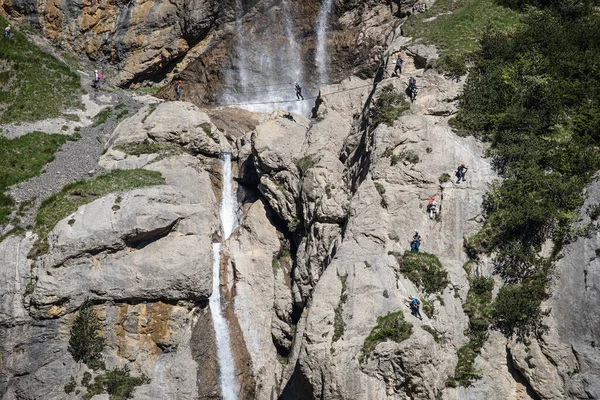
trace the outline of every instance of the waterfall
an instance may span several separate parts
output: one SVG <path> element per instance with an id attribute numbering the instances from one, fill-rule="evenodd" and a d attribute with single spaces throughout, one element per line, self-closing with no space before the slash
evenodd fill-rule
<path id="1" fill-rule="evenodd" d="M 213 243 L 213 274 L 212 293 L 209 300 L 209 304 L 214 327 L 217 349 L 217 354 L 220 374 L 219 381 L 223 400 L 237 400 L 237 385 L 235 377 L 235 365 L 231 347 L 230 335 L 228 323 L 222 312 L 220 289 L 221 259 L 221 243 Z M 222 168 L 222 198 L 219 212 L 223 237 L 223 242 L 228 238 L 237 224 L 236 211 L 236 200 L 233 194 L 233 186 L 231 160 L 231 153 L 224 153 L 221 158 Z"/>
<path id="2" fill-rule="evenodd" d="M 258 12 L 263 15 L 266 25 L 258 28 L 249 29 L 243 25 L 244 10 L 241 0 L 235 0 L 236 32 L 233 48 L 233 69 L 226 71 L 226 84 L 220 95 L 221 102 L 256 112 L 271 112 L 278 109 L 305 115 L 309 113 L 313 105 L 309 100 L 297 102 L 293 82 L 300 82 L 305 97 L 316 94 L 307 92 L 309 84 L 304 81 L 303 61 L 301 47 L 295 32 L 297 18 L 294 13 L 293 0 L 275 0 L 265 1 L 262 5 L 263 9 Z"/>
<path id="3" fill-rule="evenodd" d="M 315 61 L 317 65 L 319 77 L 319 84 L 329 83 L 329 59 L 327 52 L 326 43 L 330 17 L 332 12 L 334 1 L 332 0 L 323 0 L 318 16 L 317 27 L 317 40 Z"/>

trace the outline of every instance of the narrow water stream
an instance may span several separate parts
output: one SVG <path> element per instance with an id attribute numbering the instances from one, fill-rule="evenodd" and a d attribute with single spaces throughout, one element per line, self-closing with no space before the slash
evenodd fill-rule
<path id="1" fill-rule="evenodd" d="M 227 319 L 223 316 L 220 291 L 221 261 L 222 243 L 213 243 L 213 274 L 212 293 L 209 300 L 210 309 L 215 332 L 219 370 L 219 382 L 223 400 L 237 400 L 237 384 L 235 376 L 235 364 L 231 348 L 230 332 Z M 236 200 L 233 194 L 233 186 L 231 160 L 231 153 L 225 153 L 221 155 L 222 171 L 222 198 L 219 212 L 224 244 L 237 225 L 236 211 L 237 207 Z"/>

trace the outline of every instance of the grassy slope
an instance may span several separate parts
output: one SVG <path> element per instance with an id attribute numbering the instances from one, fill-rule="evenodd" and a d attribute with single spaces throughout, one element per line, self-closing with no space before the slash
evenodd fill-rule
<path id="1" fill-rule="evenodd" d="M 68 66 L 49 54 L 45 53 L 28 40 L 26 36 L 14 28 L 11 38 L 0 40 L 0 123 L 7 123 L 23 121 L 33 121 L 56 117 L 66 108 L 76 106 L 78 102 L 78 97 L 81 93 L 80 79 L 78 75 L 71 71 Z M 3 29 L 8 22 L 0 16 L 0 25 Z"/>
<path id="2" fill-rule="evenodd" d="M 503 30 L 514 28 L 520 23 L 520 17 L 518 12 L 496 4 L 493 0 L 438 0 L 427 12 L 412 16 L 404 26 L 405 35 L 410 36 L 416 39 L 420 38 L 426 43 L 436 44 L 441 55 L 446 55 L 463 58 L 469 53 L 480 48 L 479 41 L 484 30 L 490 26 Z M 424 22 L 429 18 L 436 17 L 433 21 Z"/>
<path id="3" fill-rule="evenodd" d="M 11 212 L 14 201 L 3 193 L 11 186 L 29 179 L 39 174 L 45 165 L 54 159 L 54 154 L 64 142 L 68 140 L 67 136 L 56 134 L 46 134 L 38 132 L 33 132 L 12 140 L 0 137 L 0 225 L 5 224 Z"/>

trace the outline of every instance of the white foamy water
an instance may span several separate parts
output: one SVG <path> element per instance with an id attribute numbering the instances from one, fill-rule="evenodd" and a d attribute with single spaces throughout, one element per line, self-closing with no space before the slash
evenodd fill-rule
<path id="1" fill-rule="evenodd" d="M 308 97 L 316 93 L 307 93 L 308 85 L 304 80 L 304 65 L 300 45 L 294 32 L 296 18 L 292 0 L 269 1 L 265 2 L 263 12 L 270 17 L 266 30 L 259 29 L 260 34 L 250 31 L 243 31 L 244 27 L 242 23 L 244 12 L 241 0 L 236 0 L 236 37 L 233 48 L 233 69 L 226 72 L 226 85 L 220 97 L 223 105 L 230 105 L 255 112 L 269 113 L 279 109 L 307 116 L 313 105 L 311 100 L 297 101 L 293 82 L 299 82 L 303 88 L 303 96 Z M 284 32 L 285 38 L 273 37 L 273 32 Z"/>
<path id="2" fill-rule="evenodd" d="M 235 376 L 235 364 L 231 348 L 230 332 L 227 319 L 223 316 L 220 291 L 221 257 L 221 243 L 213 243 L 213 272 L 212 293 L 209 300 L 209 304 L 215 333 L 219 368 L 219 382 L 223 400 L 237 400 L 237 384 Z M 231 235 L 237 224 L 237 219 L 236 215 L 237 205 L 236 199 L 233 194 L 233 184 L 230 152 L 221 155 L 223 192 L 220 208 L 220 218 L 224 241 Z"/>
<path id="3" fill-rule="evenodd" d="M 317 39 L 315 61 L 317 65 L 319 76 L 319 82 L 322 84 L 329 81 L 329 59 L 326 44 L 330 19 L 334 4 L 333 0 L 323 0 L 318 16 L 317 25 Z"/>

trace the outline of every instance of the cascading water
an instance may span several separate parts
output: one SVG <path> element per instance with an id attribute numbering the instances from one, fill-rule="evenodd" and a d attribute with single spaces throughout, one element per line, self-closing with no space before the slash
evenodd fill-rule
<path id="1" fill-rule="evenodd" d="M 262 14 L 263 24 L 250 30 L 241 23 L 244 13 L 241 0 L 236 0 L 236 36 L 233 52 L 233 69 L 226 72 L 226 84 L 221 96 L 221 101 L 225 104 L 236 105 L 241 108 L 257 112 L 271 112 L 277 109 L 281 109 L 300 114 L 308 114 L 313 104 L 309 101 L 298 101 L 296 97 L 293 82 L 301 82 L 305 98 L 308 87 L 307 83 L 303 82 L 304 74 L 301 48 L 294 32 L 296 20 L 292 0 L 264 0 Z"/>
<path id="2" fill-rule="evenodd" d="M 221 258 L 221 243 L 213 243 L 213 276 L 212 293 L 209 300 L 210 309 L 215 332 L 220 375 L 219 380 L 223 400 L 237 400 L 237 385 L 235 377 L 235 365 L 231 348 L 230 335 L 228 323 L 222 312 L 220 289 L 220 278 L 221 270 L 220 266 Z M 231 153 L 224 153 L 221 158 L 222 168 L 222 181 L 223 185 L 222 194 L 222 198 L 219 212 L 223 237 L 223 242 L 227 239 L 237 225 L 236 210 L 236 199 L 234 198 L 232 189 L 233 183 L 232 178 L 231 157 Z"/>
<path id="3" fill-rule="evenodd" d="M 315 60 L 318 70 L 320 83 L 329 83 L 329 58 L 327 54 L 327 48 L 326 43 L 330 18 L 332 12 L 334 1 L 332 0 L 323 0 L 318 16 L 317 27 L 317 40 Z"/>

